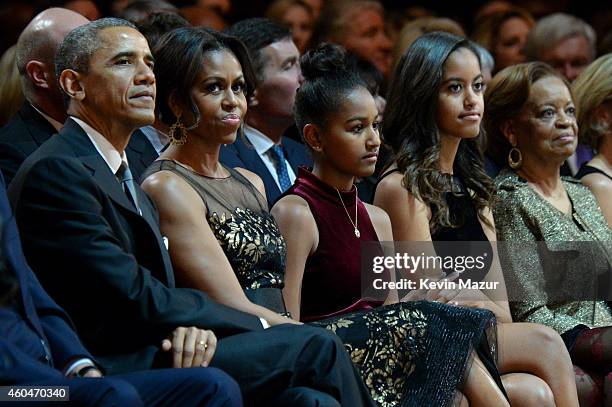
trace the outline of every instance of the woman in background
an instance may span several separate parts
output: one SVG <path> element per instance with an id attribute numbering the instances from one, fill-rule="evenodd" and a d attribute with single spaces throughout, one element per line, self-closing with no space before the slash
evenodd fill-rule
<path id="1" fill-rule="evenodd" d="M 576 176 L 585 185 L 589 188 L 596 198 L 609 226 L 612 227 L 612 53 L 599 58 L 588 66 L 572 85 L 572 89 L 577 110 L 577 118 L 579 126 L 579 140 L 594 149 L 596 153 L 592 160 L 582 166 Z"/>
<path id="2" fill-rule="evenodd" d="M 315 28 L 313 39 L 313 46 L 323 42 L 330 42 L 338 44 L 360 57 L 369 61 L 388 79 L 392 69 L 392 57 L 391 53 L 392 43 L 386 33 L 385 26 L 384 9 L 378 1 L 368 0 L 336 0 L 325 2 Z"/>
<path id="3" fill-rule="evenodd" d="M 313 31 L 314 21 L 314 16 L 312 8 L 308 4 L 302 0 L 275 0 L 268 8 L 266 12 L 266 17 L 279 24 L 289 27 L 291 31 L 293 40 L 300 53 L 303 54 L 309 45 Z"/>

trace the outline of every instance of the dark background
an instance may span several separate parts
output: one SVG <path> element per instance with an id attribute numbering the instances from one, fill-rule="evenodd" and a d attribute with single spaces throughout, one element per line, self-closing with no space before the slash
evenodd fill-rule
<path id="1" fill-rule="evenodd" d="M 612 9 L 610 2 L 591 0 L 516 0 L 512 3 L 527 9 L 537 18 L 553 12 L 562 11 L 581 17 L 594 27 L 600 38 L 612 29 Z M 54 6 L 62 6 L 65 1 L 53 0 L 4 0 L 0 6 L 0 55 L 7 48 L 15 43 L 20 32 L 35 14 L 46 8 Z M 434 11 L 436 15 L 452 18 L 461 23 L 468 33 L 471 32 L 474 12 L 487 1 L 477 0 L 451 1 L 441 0 L 381 0 L 390 19 L 399 18 L 406 8 L 422 7 Z M 270 1 L 266 0 L 233 0 L 231 13 L 225 18 L 230 24 L 244 18 L 263 15 Z M 110 6 L 112 1 L 96 0 L 95 2 L 101 12 L 106 16 L 110 15 Z M 187 0 L 175 0 L 170 2 L 178 7 L 189 5 L 195 2 Z"/>

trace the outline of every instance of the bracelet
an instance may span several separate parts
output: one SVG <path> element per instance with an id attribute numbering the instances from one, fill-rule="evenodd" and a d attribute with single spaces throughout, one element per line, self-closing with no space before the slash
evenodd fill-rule
<path id="1" fill-rule="evenodd" d="M 92 365 L 88 365 L 78 370 L 75 374 L 76 377 L 85 377 L 85 375 L 89 372 L 93 370 L 98 370 L 98 368 L 96 366 Z"/>

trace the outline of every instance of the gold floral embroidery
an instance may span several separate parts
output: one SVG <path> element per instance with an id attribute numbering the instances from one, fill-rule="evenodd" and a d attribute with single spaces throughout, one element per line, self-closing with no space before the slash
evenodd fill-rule
<path id="1" fill-rule="evenodd" d="M 416 369 L 417 361 L 423 354 L 425 347 L 424 342 L 426 337 L 428 321 L 426 317 L 420 310 L 408 303 L 401 303 L 375 309 L 365 313 L 357 313 L 344 315 L 339 319 L 332 318 L 314 323 L 337 334 L 344 341 L 347 351 L 358 368 L 374 400 L 382 407 L 394 407 L 399 405 L 404 394 L 405 383 Z M 364 337 L 363 332 L 368 332 Z"/>
<path id="2" fill-rule="evenodd" d="M 238 278 L 243 289 L 253 289 L 267 287 L 283 288 L 283 276 L 285 265 L 286 245 L 273 218 L 267 213 L 257 213 L 249 209 L 235 208 L 230 215 L 213 212 L 208 218 L 209 225 L 231 264 Z M 258 266 L 254 271 L 254 265 Z"/>

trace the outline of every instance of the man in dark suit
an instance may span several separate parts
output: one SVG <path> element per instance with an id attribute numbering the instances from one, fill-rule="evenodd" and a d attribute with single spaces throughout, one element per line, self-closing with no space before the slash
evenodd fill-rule
<path id="1" fill-rule="evenodd" d="M 25 254 L 46 289 L 68 311 L 84 342 L 107 371 L 118 372 L 169 365 L 159 347 L 161 340 L 172 334 L 173 366 L 180 367 L 184 358 L 200 346 L 204 353 L 203 363 L 218 367 L 230 374 L 239 384 L 248 404 L 272 406 L 347 406 L 374 405 L 370 396 L 338 338 L 326 331 L 308 326 L 281 325 L 266 329 L 266 321 L 211 301 L 207 295 L 197 290 L 176 288 L 169 254 L 159 230 L 156 211 L 152 203 L 129 175 L 129 161 L 123 153 L 133 130 L 154 121 L 155 79 L 152 69 L 153 60 L 146 40 L 129 22 L 116 19 L 101 19 L 75 29 L 63 41 L 55 58 L 61 86 L 67 97 L 69 118 L 60 133 L 49 140 L 24 162 L 12 184 L 9 193 L 21 231 Z M 213 334 L 188 343 L 180 338 L 180 328 L 189 326 L 210 329 L 220 338 L 218 344 Z"/>
<path id="2" fill-rule="evenodd" d="M 43 143 L 60 130 L 67 117 L 60 90 L 57 84 L 53 59 L 58 46 L 68 32 L 75 28 L 88 22 L 86 18 L 72 11 L 61 8 L 51 8 L 40 13 L 29 23 L 20 36 L 17 45 L 17 65 L 25 98 L 24 104 L 11 120 L 0 131 L 0 169 L 9 185 L 23 161 Z M 136 178 L 159 156 L 144 134 L 137 130 L 131 139 L 126 151 L 132 163 L 132 172 Z"/>
<path id="3" fill-rule="evenodd" d="M 164 369 L 125 374 L 104 380 L 90 380 L 102 375 L 91 355 L 82 344 L 65 312 L 47 295 L 24 259 L 16 224 L 6 195 L 4 181 L 0 173 L 0 385 L 27 385 L 68 386 L 70 401 L 88 405 L 111 406 L 169 405 L 194 406 L 228 406 L 238 407 L 242 405 L 239 387 L 229 376 L 218 369 L 210 368 L 184 369 Z"/>
<path id="4" fill-rule="evenodd" d="M 296 93 L 301 81 L 301 74 L 299 64 L 299 53 L 287 28 L 262 18 L 254 18 L 238 22 L 226 30 L 228 34 L 238 37 L 248 48 L 258 80 L 258 84 L 254 95 L 248 102 L 248 110 L 245 121 L 244 137 L 239 137 L 236 142 L 221 149 L 220 158 L 221 162 L 231 167 L 242 167 L 254 172 L 263 180 L 269 205 L 273 204 L 279 196 L 293 184 L 299 166 L 312 166 L 312 160 L 308 155 L 304 145 L 282 135 L 294 124 L 293 109 Z"/>

